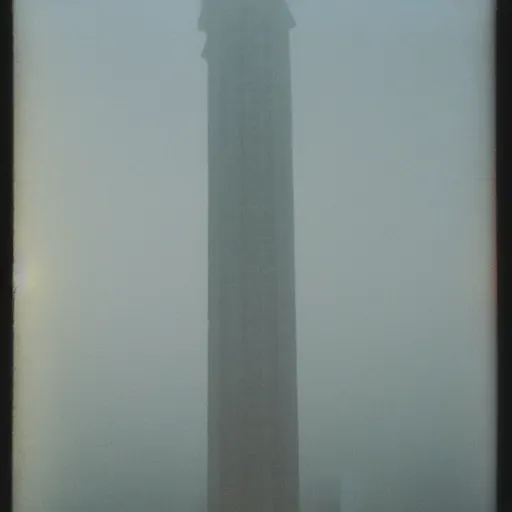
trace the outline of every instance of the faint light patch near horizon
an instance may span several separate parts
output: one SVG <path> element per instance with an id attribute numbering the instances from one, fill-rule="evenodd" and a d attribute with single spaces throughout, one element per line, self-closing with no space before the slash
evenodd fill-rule
<path id="1" fill-rule="evenodd" d="M 13 288 L 15 293 L 22 293 L 26 292 L 34 286 L 33 272 L 29 272 L 27 264 L 24 258 L 18 255 L 15 259 L 13 267 Z"/>

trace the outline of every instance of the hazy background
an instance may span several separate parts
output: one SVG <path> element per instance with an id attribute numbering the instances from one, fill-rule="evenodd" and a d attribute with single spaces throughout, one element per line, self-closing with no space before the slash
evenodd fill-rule
<path id="1" fill-rule="evenodd" d="M 320 501 L 337 500 L 343 482 L 347 499 L 361 500 L 361 510 L 490 512 L 493 508 L 494 458 L 493 146 L 491 0 L 290 0 L 297 24 L 292 34 L 301 480 L 303 512 L 323 510 Z M 207 255 L 206 64 L 200 57 L 205 36 L 196 30 L 200 0 L 15 0 L 16 246 L 19 268 L 15 331 L 15 512 L 204 511 L 206 472 L 206 353 Z"/>

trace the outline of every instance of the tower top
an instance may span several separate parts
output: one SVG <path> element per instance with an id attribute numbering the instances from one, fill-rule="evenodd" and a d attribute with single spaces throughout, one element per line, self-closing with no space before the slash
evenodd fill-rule
<path id="1" fill-rule="evenodd" d="M 295 22 L 287 3 L 286 0 L 201 0 L 201 12 L 199 20 L 199 30 L 208 33 L 214 30 L 224 27 L 226 22 L 236 22 L 249 19 L 256 16 L 274 20 L 281 24 L 283 28 L 289 30 L 295 26 Z"/>

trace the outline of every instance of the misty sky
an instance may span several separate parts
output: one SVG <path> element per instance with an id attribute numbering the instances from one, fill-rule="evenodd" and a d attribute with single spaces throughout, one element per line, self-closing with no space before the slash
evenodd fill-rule
<path id="1" fill-rule="evenodd" d="M 205 36 L 198 31 L 199 0 L 15 0 L 16 250 L 24 274 L 16 303 L 16 504 L 16 512 L 105 511 L 155 510 L 204 498 L 206 477 L 207 175 L 206 63 L 200 58 Z M 303 504 L 319 489 L 339 489 L 342 479 L 374 497 L 388 487 L 404 493 L 430 479 L 455 482 L 470 495 L 475 512 L 490 511 L 494 433 L 493 410 L 493 175 L 491 5 L 490 0 L 289 0 L 298 26 L 292 32 L 292 55 L 300 441 Z"/>

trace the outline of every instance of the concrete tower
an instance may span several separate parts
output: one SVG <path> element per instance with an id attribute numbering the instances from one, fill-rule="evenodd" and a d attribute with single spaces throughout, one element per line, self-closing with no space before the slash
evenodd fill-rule
<path id="1" fill-rule="evenodd" d="M 289 31 L 295 24 L 284 0 L 203 0 L 199 26 L 207 35 L 203 54 L 208 66 L 209 212 L 208 385 L 208 512 L 298 512 L 299 503 L 297 389 L 295 322 L 293 197 Z"/>

